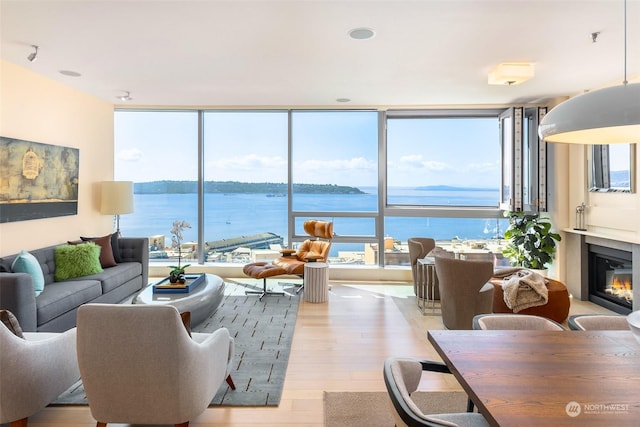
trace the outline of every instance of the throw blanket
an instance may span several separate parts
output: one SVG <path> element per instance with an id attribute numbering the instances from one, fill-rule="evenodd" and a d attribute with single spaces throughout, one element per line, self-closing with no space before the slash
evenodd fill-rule
<path id="1" fill-rule="evenodd" d="M 544 305 L 548 302 L 548 289 L 546 285 L 546 279 L 538 273 L 530 270 L 519 268 L 507 268 L 496 272 L 493 277 L 503 278 L 503 295 L 505 303 L 515 314 L 527 308 Z"/>

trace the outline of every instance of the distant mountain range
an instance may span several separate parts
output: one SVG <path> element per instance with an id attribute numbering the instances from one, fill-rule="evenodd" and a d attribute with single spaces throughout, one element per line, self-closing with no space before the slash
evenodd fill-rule
<path id="1" fill-rule="evenodd" d="M 249 193 L 278 195 L 287 194 L 288 190 L 286 183 L 251 183 L 231 181 L 204 181 L 204 193 Z M 151 181 L 153 182 L 134 183 L 134 194 L 193 194 L 197 193 L 197 181 Z M 330 184 L 293 184 L 293 189 L 294 193 L 303 194 L 367 194 L 356 187 L 345 186 L 341 186 Z"/>

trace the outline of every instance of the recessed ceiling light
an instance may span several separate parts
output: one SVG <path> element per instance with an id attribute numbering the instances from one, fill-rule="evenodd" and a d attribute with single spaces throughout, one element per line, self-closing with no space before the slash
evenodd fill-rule
<path id="1" fill-rule="evenodd" d="M 374 30 L 369 28 L 362 27 L 360 28 L 355 28 L 349 31 L 349 36 L 354 39 L 360 40 L 364 40 L 372 38 L 376 35 Z"/>
<path id="2" fill-rule="evenodd" d="M 338 98 L 337 97 L 336 102 L 342 103 L 346 103 L 351 101 L 351 99 L 347 98 Z"/>
<path id="3" fill-rule="evenodd" d="M 59 72 L 64 75 L 72 77 L 79 77 L 82 75 L 79 73 L 74 71 L 68 70 L 60 70 Z"/>

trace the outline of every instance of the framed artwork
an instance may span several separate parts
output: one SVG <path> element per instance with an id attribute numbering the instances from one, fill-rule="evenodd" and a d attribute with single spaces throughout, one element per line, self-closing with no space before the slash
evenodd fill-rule
<path id="1" fill-rule="evenodd" d="M 0 223 L 29 220 L 77 214 L 79 163 L 79 149 L 10 138 L 0 137 Z"/>

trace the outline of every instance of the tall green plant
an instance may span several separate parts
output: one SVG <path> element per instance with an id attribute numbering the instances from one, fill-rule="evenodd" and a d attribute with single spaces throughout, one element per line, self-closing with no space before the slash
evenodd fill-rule
<path id="1" fill-rule="evenodd" d="M 557 244 L 561 239 L 560 235 L 551 231 L 551 223 L 548 218 L 542 218 L 536 213 L 512 212 L 505 212 L 505 216 L 509 218 L 509 227 L 505 232 L 504 236 L 509 242 L 507 246 L 503 251 L 503 255 L 509 259 L 512 265 L 533 269 L 544 269 L 552 262 L 557 249 Z"/>

